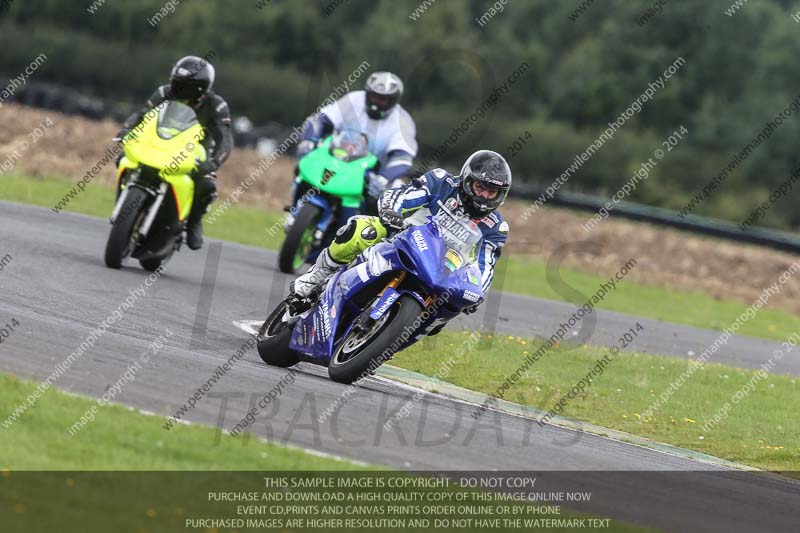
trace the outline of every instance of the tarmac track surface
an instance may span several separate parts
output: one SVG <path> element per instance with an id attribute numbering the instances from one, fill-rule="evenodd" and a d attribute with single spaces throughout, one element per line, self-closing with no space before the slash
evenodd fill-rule
<path id="1" fill-rule="evenodd" d="M 332 416 L 320 423 L 318 416 L 345 391 L 345 387 L 329 380 L 323 368 L 301 363 L 295 378 L 256 420 L 252 432 L 269 439 L 361 461 L 409 470 L 532 471 L 547 479 L 556 479 L 568 490 L 593 490 L 594 498 L 581 510 L 674 531 L 796 531 L 800 518 L 800 484 L 748 472 L 735 471 L 590 434 L 535 422 L 490 410 L 477 420 L 470 417 L 473 406 L 428 393 L 394 429 L 385 432 L 382 424 L 414 394 L 413 389 L 378 378 L 367 379 Z M 210 242 L 200 253 L 184 250 L 173 259 L 168 269 L 56 383 L 61 389 L 99 398 L 167 327 L 173 333 L 165 346 L 114 400 L 163 415 L 173 414 L 248 339 L 231 321 L 263 318 L 269 299 L 277 303 L 290 279 L 274 271 L 275 253 L 236 244 Z M 0 323 L 15 318 L 21 326 L 0 348 L 0 369 L 31 380 L 43 380 L 149 276 L 136 264 L 115 272 L 103 266 L 102 256 L 109 225 L 101 219 L 0 202 L 0 256 L 12 255 L 0 273 Z M 254 349 L 249 351 L 186 416 L 189 421 L 232 428 L 265 393 L 286 377 L 287 370 L 263 366 Z M 516 335 L 550 335 L 575 307 L 567 304 L 504 294 L 499 309 L 498 331 Z M 698 353 L 719 334 L 639 318 L 646 328 L 646 339 L 634 349 L 684 357 L 690 349 Z M 726 363 L 749 367 L 761 362 L 776 343 L 736 336 L 721 354 Z M 600 310 L 591 343 L 608 344 L 636 318 Z M 787 361 L 779 371 L 798 374 L 797 361 Z M 3 406 L 3 420 L 16 406 Z M 212 256 L 219 252 L 218 269 Z"/>

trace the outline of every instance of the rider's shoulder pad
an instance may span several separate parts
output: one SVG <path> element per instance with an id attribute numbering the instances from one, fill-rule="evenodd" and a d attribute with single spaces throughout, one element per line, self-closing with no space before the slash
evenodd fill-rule
<path id="1" fill-rule="evenodd" d="M 452 174 L 441 168 L 437 168 L 428 172 L 427 176 L 440 183 L 445 182 L 449 187 L 453 188 L 458 185 Z"/>

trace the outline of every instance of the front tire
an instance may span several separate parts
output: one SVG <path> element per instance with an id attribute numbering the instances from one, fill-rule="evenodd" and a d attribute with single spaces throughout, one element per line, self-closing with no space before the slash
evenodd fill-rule
<path id="1" fill-rule="evenodd" d="M 287 302 L 284 301 L 270 314 L 260 329 L 257 336 L 257 347 L 259 355 L 266 364 L 284 368 L 292 366 L 300 361 L 297 352 L 289 348 L 293 328 L 292 325 L 282 320 L 287 308 Z"/>
<path id="2" fill-rule="evenodd" d="M 279 268 L 281 272 L 293 274 L 302 266 L 311 250 L 316 224 L 321 214 L 321 209 L 311 203 L 305 203 L 300 210 L 285 239 L 279 254 Z"/>
<path id="3" fill-rule="evenodd" d="M 162 259 L 144 259 L 139 261 L 142 268 L 147 271 L 151 272 L 155 272 L 162 264 Z"/>
<path id="4" fill-rule="evenodd" d="M 423 311 L 423 307 L 417 299 L 408 294 L 403 294 L 386 314 L 388 318 L 378 320 L 373 330 L 365 334 L 351 330 L 348 334 L 339 344 L 331 359 L 328 370 L 330 378 L 334 381 L 346 384 L 350 384 L 359 379 L 373 373 L 380 365 L 393 356 L 395 352 L 391 349 L 392 344 L 399 342 L 405 328 L 416 320 Z M 357 346 L 347 353 L 348 342 Z M 356 340 L 355 335 L 366 335 Z"/>
<path id="5" fill-rule="evenodd" d="M 130 188 L 117 220 L 112 226 L 105 250 L 105 263 L 107 267 L 114 269 L 120 269 L 124 260 L 134 251 L 135 244 L 133 237 L 134 232 L 141 223 L 148 194 L 138 187 Z"/>

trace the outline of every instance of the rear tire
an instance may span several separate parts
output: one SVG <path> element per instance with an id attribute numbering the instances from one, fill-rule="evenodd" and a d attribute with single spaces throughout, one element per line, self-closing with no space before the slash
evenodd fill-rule
<path id="1" fill-rule="evenodd" d="M 334 381 L 346 384 L 350 384 L 364 376 L 371 374 L 395 353 L 391 349 L 391 345 L 400 339 L 404 329 L 410 324 L 414 322 L 423 311 L 423 307 L 417 299 L 408 294 L 403 294 L 387 312 L 391 314 L 386 322 L 378 327 L 377 331 L 371 333 L 372 337 L 367 339 L 366 343 L 344 359 L 343 351 L 348 340 L 356 334 L 352 330 L 339 344 L 331 359 L 328 370 L 330 378 Z"/>
<path id="2" fill-rule="evenodd" d="M 107 267 L 114 269 L 120 269 L 124 260 L 133 253 L 132 235 L 136 225 L 140 223 L 142 211 L 147 199 L 147 193 L 138 187 L 131 187 L 120 211 L 119 217 L 111 229 L 105 250 L 105 263 Z"/>
<path id="3" fill-rule="evenodd" d="M 317 221 L 322 213 L 319 207 L 309 203 L 305 203 L 300 210 L 285 239 L 279 254 L 279 268 L 281 272 L 293 274 L 305 263 L 305 259 L 311 250 L 311 244 Z"/>
<path id="4" fill-rule="evenodd" d="M 299 357 L 297 353 L 289 348 L 293 326 L 281 320 L 287 307 L 285 300 L 271 313 L 259 330 L 257 337 L 257 347 L 259 355 L 266 364 L 284 368 L 289 367 L 299 362 Z"/>

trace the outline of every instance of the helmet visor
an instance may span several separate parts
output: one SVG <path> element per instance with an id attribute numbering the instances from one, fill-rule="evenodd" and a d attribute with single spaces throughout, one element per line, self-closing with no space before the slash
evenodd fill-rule
<path id="1" fill-rule="evenodd" d="M 195 80 L 177 78 L 173 80 L 171 84 L 171 90 L 172 94 L 175 99 L 183 100 L 196 98 L 202 91 L 203 84 Z"/>
<path id="2" fill-rule="evenodd" d="M 378 110 L 385 111 L 391 108 L 395 103 L 398 97 L 390 95 L 382 95 L 377 93 L 371 92 L 367 92 L 366 98 L 368 107 L 375 106 Z"/>
<path id="3" fill-rule="evenodd" d="M 478 180 L 472 180 L 472 193 L 478 198 L 490 200 L 496 199 L 500 193 L 500 187 L 496 185 Z"/>

